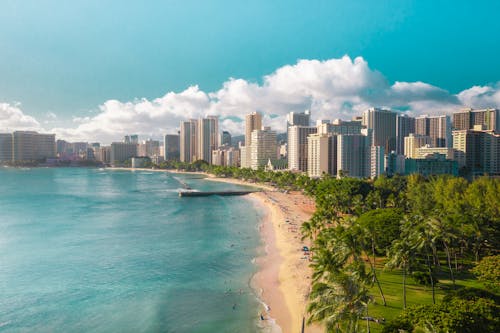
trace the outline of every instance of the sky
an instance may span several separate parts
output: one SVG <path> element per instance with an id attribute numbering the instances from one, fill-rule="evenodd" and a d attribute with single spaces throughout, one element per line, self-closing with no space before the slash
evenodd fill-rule
<path id="1" fill-rule="evenodd" d="M 222 128 L 237 134 L 242 132 L 244 113 L 259 111 L 265 115 L 265 123 L 284 132 L 286 112 L 310 109 L 313 119 L 349 119 L 371 106 L 387 107 L 414 115 L 451 113 L 463 107 L 500 107 L 500 22 L 497 18 L 500 2 L 483 0 L 471 1 L 420 0 L 416 1 L 334 1 L 255 0 L 251 1 L 193 0 L 146 1 L 76 0 L 68 1 L 34 0 L 30 1 L 0 0 L 0 133 L 24 128 L 56 133 L 59 139 L 111 142 L 131 133 L 158 138 L 165 133 L 175 133 L 180 120 L 208 115 L 220 115 Z"/>

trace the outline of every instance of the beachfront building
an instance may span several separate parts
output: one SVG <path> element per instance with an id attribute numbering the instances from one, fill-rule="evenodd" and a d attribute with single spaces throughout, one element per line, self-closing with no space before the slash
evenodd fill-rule
<path id="1" fill-rule="evenodd" d="M 404 143 L 405 137 L 409 136 L 411 133 L 415 133 L 415 118 L 409 116 L 405 114 L 398 114 L 396 118 L 396 151 L 395 149 L 396 154 L 405 155 L 405 145 Z"/>
<path id="2" fill-rule="evenodd" d="M 0 133 L 0 162 L 8 162 L 12 161 L 12 134 L 10 133 Z"/>
<path id="3" fill-rule="evenodd" d="M 317 132 L 317 127 L 296 125 L 288 126 L 288 143 L 287 150 L 288 166 L 289 170 L 306 172 L 308 167 L 308 162 L 307 164 L 308 156 L 308 136 Z"/>
<path id="4" fill-rule="evenodd" d="M 178 160 L 180 156 L 180 137 L 179 135 L 171 134 L 166 134 L 164 137 L 163 154 L 164 160 Z"/>
<path id="5" fill-rule="evenodd" d="M 108 164 L 111 162 L 111 147 L 109 146 L 101 146 L 97 148 L 95 148 L 95 157 L 96 161 L 99 161 L 103 163 Z"/>
<path id="6" fill-rule="evenodd" d="M 500 131 L 500 114 L 498 109 L 489 108 L 485 109 L 476 110 L 469 108 L 467 108 L 453 114 L 453 130 L 473 130 L 475 126 L 479 125 L 481 130 L 489 130 L 493 131 L 498 132 Z"/>
<path id="7" fill-rule="evenodd" d="M 197 135 L 198 121 L 195 119 L 191 119 L 187 121 L 181 121 L 180 128 L 180 162 L 191 163 L 196 160 L 197 142 Z"/>
<path id="8" fill-rule="evenodd" d="M 241 158 L 241 167 L 247 168 L 250 167 L 252 148 L 251 150 L 252 134 L 254 130 L 262 130 L 262 114 L 258 112 L 254 112 L 246 115 L 245 120 L 245 148 L 243 149 L 240 148 Z M 245 156 L 242 154 L 245 153 Z"/>
<path id="9" fill-rule="evenodd" d="M 252 131 L 251 138 L 251 144 L 250 146 L 251 150 L 250 167 L 255 170 L 265 167 L 269 160 L 273 160 L 277 159 L 277 149 L 276 132 L 269 127 L 264 127 L 264 129 L 256 130 Z"/>
<path id="10" fill-rule="evenodd" d="M 409 158 L 416 158 L 417 156 L 417 149 L 424 146 L 428 145 L 431 146 L 432 140 L 429 136 L 410 133 L 407 137 L 404 138 L 404 148 L 405 156 Z"/>
<path id="11" fill-rule="evenodd" d="M 218 128 L 218 116 L 207 116 L 209 117 L 199 119 L 198 122 L 197 141 L 198 139 L 197 150 L 197 155 L 196 153 L 197 160 L 203 160 L 208 163 L 212 165 L 212 151 L 218 148 L 220 136 Z"/>
<path id="12" fill-rule="evenodd" d="M 137 156 L 137 143 L 113 142 L 110 148 L 110 164 L 114 166 L 118 166 L 123 164 L 126 161 L 133 157 Z"/>
<path id="13" fill-rule="evenodd" d="M 451 124 L 450 117 L 446 115 L 436 116 L 430 116 L 424 115 L 415 118 L 415 134 L 428 136 L 432 139 L 430 144 L 434 147 L 452 147 Z"/>
<path id="14" fill-rule="evenodd" d="M 212 164 L 220 166 L 239 166 L 240 160 L 240 151 L 232 147 L 222 146 L 217 149 L 212 151 Z"/>
<path id="15" fill-rule="evenodd" d="M 371 130 L 363 129 L 362 134 L 358 135 L 337 135 L 337 177 L 341 177 L 345 176 L 349 177 L 366 178 L 370 177 L 371 173 L 371 154 L 372 136 Z"/>
<path id="16" fill-rule="evenodd" d="M 55 134 L 42 134 L 32 131 L 16 131 L 12 133 L 12 161 L 21 161 L 42 160 L 56 157 L 56 153 Z"/>
<path id="17" fill-rule="evenodd" d="M 396 149 L 396 118 L 398 113 L 388 110 L 376 108 L 371 108 L 363 112 L 362 125 L 371 130 L 371 142 L 373 146 L 383 146 L 385 151 L 390 152 Z"/>
<path id="18" fill-rule="evenodd" d="M 137 153 L 138 156 L 149 157 L 151 157 L 155 155 L 159 155 L 160 151 L 160 142 L 156 140 L 149 139 L 145 141 L 142 141 L 144 142 L 138 144 Z"/>
<path id="19" fill-rule="evenodd" d="M 326 133 L 321 134 L 317 133 L 308 136 L 308 155 L 307 164 L 308 162 L 307 172 L 309 177 L 319 178 L 325 174 L 336 175 L 337 171 L 337 137 L 338 136 Z"/>

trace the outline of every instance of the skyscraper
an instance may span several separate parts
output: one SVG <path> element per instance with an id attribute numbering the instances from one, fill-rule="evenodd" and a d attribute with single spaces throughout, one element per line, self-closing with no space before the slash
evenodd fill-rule
<path id="1" fill-rule="evenodd" d="M 245 157 L 241 156 L 241 167 L 250 167 L 251 155 L 251 151 L 252 133 L 254 130 L 258 130 L 262 129 L 262 115 L 258 112 L 254 112 L 246 115 L 245 120 L 245 144 L 246 148 L 244 149 Z M 243 149 L 242 152 L 243 154 Z"/>
<path id="2" fill-rule="evenodd" d="M 376 108 L 367 109 L 363 114 L 362 124 L 367 128 L 372 130 L 372 137 L 371 141 L 373 146 L 382 146 L 386 152 L 390 152 L 396 149 L 396 118 L 398 114 L 395 112 L 388 110 Z"/>
<path id="3" fill-rule="evenodd" d="M 451 124 L 450 117 L 445 115 L 439 116 L 430 116 L 424 115 L 415 118 L 415 134 L 421 135 L 428 136 L 432 139 L 431 145 L 435 147 L 452 147 Z"/>
<path id="4" fill-rule="evenodd" d="M 307 171 L 309 177 L 320 177 L 324 174 L 336 175 L 337 171 L 337 136 L 330 134 L 312 134 L 307 137 L 308 143 L 308 161 L 307 159 L 308 166 Z"/>
<path id="5" fill-rule="evenodd" d="M 56 153 L 55 134 L 42 134 L 31 131 L 15 131 L 12 135 L 12 161 L 21 161 L 38 160 L 55 157 Z"/>
<path id="6" fill-rule="evenodd" d="M 482 130 L 492 130 L 496 132 L 500 132 L 500 115 L 498 109 L 486 109 L 476 110 L 469 108 L 453 113 L 453 130 L 461 130 L 474 129 L 474 126 L 480 125 Z"/>
<path id="7" fill-rule="evenodd" d="M 270 127 L 266 127 L 263 129 L 257 129 L 252 131 L 251 138 L 251 152 L 250 167 L 255 170 L 265 166 L 271 158 L 271 160 L 277 159 L 277 149 L 276 132 L 271 130 Z"/>
<path id="8" fill-rule="evenodd" d="M 300 113 L 294 112 L 290 112 L 287 116 L 287 127 L 298 125 L 299 126 L 310 126 L 310 112 L 311 111 L 307 110 L 304 112 Z"/>
<path id="9" fill-rule="evenodd" d="M 410 134 L 404 138 L 404 146 L 405 156 L 409 158 L 416 158 L 417 156 L 417 149 L 426 145 L 430 145 L 432 142 L 431 138 L 427 135 L 414 134 L 412 133 Z"/>
<path id="10" fill-rule="evenodd" d="M 372 144 L 371 140 L 372 136 L 371 130 L 363 130 L 363 134 L 357 135 L 337 135 L 337 176 L 339 177 L 343 176 L 363 178 L 371 177 L 371 148 Z"/>
<path id="11" fill-rule="evenodd" d="M 467 173 L 472 176 L 486 174 L 500 176 L 500 134 L 496 133 L 492 130 L 457 130 L 453 132 L 453 146 L 459 167 L 465 167 Z M 478 129 L 482 125 L 476 125 Z"/>
<path id="12" fill-rule="evenodd" d="M 299 171 L 307 171 L 308 163 L 307 164 L 308 154 L 308 141 L 307 139 L 308 135 L 318 132 L 316 127 L 307 126 L 293 125 L 288 127 L 288 150 L 287 154 L 288 158 L 288 166 L 290 170 Z"/>
<path id="13" fill-rule="evenodd" d="M 224 131 L 222 132 L 221 141 L 221 145 L 231 145 L 231 135 L 228 131 Z"/>
<path id="14" fill-rule="evenodd" d="M 205 118 L 200 118 L 198 121 L 198 130 L 197 135 L 198 139 L 197 152 L 197 159 L 206 161 L 207 163 L 211 164 L 212 156 L 212 151 L 218 148 L 219 144 L 218 116 L 209 116 Z"/>
<path id="15" fill-rule="evenodd" d="M 12 161 L 12 142 L 13 138 L 11 133 L 0 133 L 0 162 L 8 162 Z"/>
<path id="16" fill-rule="evenodd" d="M 409 116 L 404 114 L 400 114 L 402 115 L 397 115 L 396 120 L 396 154 L 405 155 L 404 146 L 404 141 L 405 137 L 409 136 L 410 133 L 415 133 L 415 118 Z"/>
<path id="17" fill-rule="evenodd" d="M 163 155 L 165 160 L 175 160 L 180 158 L 180 139 L 179 135 L 170 134 L 166 134 L 164 137 L 164 144 L 163 148 L 164 150 Z"/>
<path id="18" fill-rule="evenodd" d="M 194 162 L 196 160 L 197 140 L 197 125 L 198 121 L 195 119 L 191 119 L 187 121 L 182 121 L 180 125 L 180 161 L 187 163 Z"/>
<path id="19" fill-rule="evenodd" d="M 113 142 L 110 149 L 110 161 L 111 165 L 115 166 L 123 164 L 124 162 L 133 157 L 137 156 L 137 143 Z"/>

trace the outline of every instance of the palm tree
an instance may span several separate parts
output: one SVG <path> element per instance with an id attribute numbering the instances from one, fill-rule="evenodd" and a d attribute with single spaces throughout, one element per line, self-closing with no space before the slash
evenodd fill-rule
<path id="1" fill-rule="evenodd" d="M 392 269 L 397 268 L 402 269 L 403 275 L 403 308 L 406 308 L 406 279 L 412 256 L 412 248 L 407 239 L 401 238 L 393 242 L 391 247 L 388 253 L 389 260 L 386 264 L 386 268 Z"/>
<path id="2" fill-rule="evenodd" d="M 338 273 L 330 276 L 323 282 L 318 282 L 314 284 L 310 296 L 310 303 L 308 307 L 309 318 L 308 323 L 318 322 L 324 323 L 327 332 L 337 332 L 341 330 L 348 332 L 359 332 L 359 321 L 366 312 L 368 303 L 371 301 L 367 287 L 353 275 L 344 273 Z"/>

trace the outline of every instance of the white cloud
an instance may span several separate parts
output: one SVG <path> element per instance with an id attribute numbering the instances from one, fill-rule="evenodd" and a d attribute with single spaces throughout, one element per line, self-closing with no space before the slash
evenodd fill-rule
<path id="1" fill-rule="evenodd" d="M 142 136 L 151 136 L 158 137 L 164 133 L 175 133 L 181 120 L 209 115 L 217 115 L 221 117 L 221 129 L 228 130 L 234 135 L 243 133 L 244 125 L 244 115 L 250 112 L 259 111 L 265 114 L 264 123 L 279 131 L 285 131 L 285 115 L 291 111 L 311 110 L 313 119 L 350 119 L 370 107 L 377 106 L 404 110 L 413 115 L 450 113 L 464 106 L 479 107 L 500 107 L 500 84 L 489 86 L 475 86 L 454 95 L 443 89 L 423 82 L 397 82 L 390 84 L 382 73 L 370 68 L 367 62 L 361 57 L 353 59 L 346 56 L 339 59 L 320 60 L 299 60 L 295 65 L 286 65 L 263 77 L 262 84 L 236 78 L 229 78 L 218 91 L 210 92 L 201 91 L 198 86 L 192 86 L 179 93 L 169 92 L 163 96 L 152 100 L 138 99 L 126 102 L 109 100 L 100 105 L 97 114 L 90 116 L 75 116 L 71 127 L 47 129 L 61 137 L 70 140 L 96 140 L 106 143 L 119 139 L 125 134 L 136 133 Z M 0 128 L 40 128 L 39 123 L 34 118 L 24 114 L 17 105 L 0 104 Z"/>
<path id="2" fill-rule="evenodd" d="M 17 130 L 41 130 L 40 123 L 34 118 L 23 113 L 23 112 L 20 108 L 20 104 L 0 103 L 0 131 L 5 132 L 11 132 Z"/>

